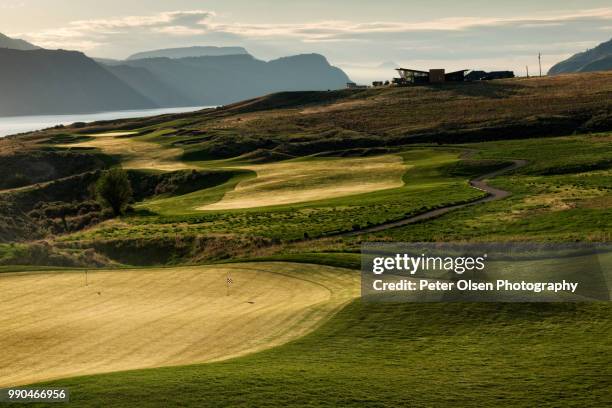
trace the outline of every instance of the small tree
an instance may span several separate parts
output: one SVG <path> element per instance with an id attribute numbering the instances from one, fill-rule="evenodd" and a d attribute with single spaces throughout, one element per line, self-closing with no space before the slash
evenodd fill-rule
<path id="1" fill-rule="evenodd" d="M 112 209 L 115 215 L 121 215 L 132 197 L 133 191 L 127 173 L 122 169 L 118 168 L 114 168 L 107 171 L 101 176 L 96 185 L 96 191 L 98 198 Z"/>

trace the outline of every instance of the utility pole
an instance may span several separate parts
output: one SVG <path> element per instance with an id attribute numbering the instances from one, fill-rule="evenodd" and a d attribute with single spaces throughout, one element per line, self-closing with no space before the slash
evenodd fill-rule
<path id="1" fill-rule="evenodd" d="M 539 76 L 542 77 L 542 73 L 541 58 L 541 53 L 538 54 L 539 70 Z"/>

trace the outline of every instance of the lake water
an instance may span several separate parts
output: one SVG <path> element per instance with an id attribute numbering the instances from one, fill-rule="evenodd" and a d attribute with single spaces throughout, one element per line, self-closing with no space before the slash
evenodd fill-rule
<path id="1" fill-rule="evenodd" d="M 46 115 L 28 116 L 0 117 L 0 137 L 52 127 L 58 125 L 68 125 L 77 122 L 91 122 L 95 121 L 155 116 L 162 114 L 190 112 L 206 108 L 208 107 L 179 107 L 175 108 L 164 108 L 158 109 L 136 110 L 116 111 L 85 114 L 61 115 Z"/>

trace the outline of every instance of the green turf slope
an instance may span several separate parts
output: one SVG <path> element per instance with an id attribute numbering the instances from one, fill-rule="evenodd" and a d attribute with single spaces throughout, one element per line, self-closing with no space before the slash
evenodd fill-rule
<path id="1" fill-rule="evenodd" d="M 83 407 L 105 406 L 122 407 L 196 406 L 203 407 L 238 406 L 278 407 L 295 406 L 326 406 L 335 407 L 358 406 L 511 406 L 515 407 L 554 406 L 610 406 L 612 399 L 610 392 L 612 369 L 612 326 L 610 319 L 612 308 L 605 304 L 364 304 L 357 299 L 318 330 L 301 339 L 275 349 L 220 363 L 117 373 L 57 381 L 45 385 L 70 388 L 73 405 Z"/>

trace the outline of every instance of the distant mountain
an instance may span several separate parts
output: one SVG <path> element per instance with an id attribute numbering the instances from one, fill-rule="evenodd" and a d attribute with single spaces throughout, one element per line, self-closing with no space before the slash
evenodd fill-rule
<path id="1" fill-rule="evenodd" d="M 163 107 L 198 106 L 198 102 L 188 96 L 181 93 L 155 75 L 147 69 L 142 67 L 125 65 L 108 65 L 106 69 L 134 89 L 152 101 L 157 105 Z"/>
<path id="2" fill-rule="evenodd" d="M 580 72 L 588 72 L 601 71 L 612 70 L 612 54 L 605 57 L 600 58 L 586 65 L 582 68 Z"/>
<path id="3" fill-rule="evenodd" d="M 555 65 L 549 70 L 548 74 L 553 75 L 565 73 L 599 71 L 608 70 L 612 70 L 612 39 L 601 44 L 594 48 L 581 53 L 576 54 L 568 59 Z"/>
<path id="4" fill-rule="evenodd" d="M 175 91 L 198 105 L 214 105 L 225 104 L 278 91 L 338 89 L 344 87 L 349 78 L 343 71 L 330 65 L 323 55 L 313 54 L 305 54 L 282 58 L 267 62 L 256 59 L 250 55 L 237 55 L 194 57 L 177 59 L 163 58 L 152 58 L 126 61 L 125 64 L 134 67 L 144 68 Z"/>
<path id="5" fill-rule="evenodd" d="M 115 59 L 105 58 L 91 57 L 94 61 L 100 64 L 105 65 L 112 66 L 119 65 L 123 64 L 123 60 L 119 60 Z"/>
<path id="6" fill-rule="evenodd" d="M 114 110 L 153 108 L 158 106 L 155 102 L 136 91 L 100 65 L 80 52 L 58 50 L 54 51 L 41 49 L 25 51 L 4 48 L 0 50 L 0 106 L 0 116 L 42 114 L 81 113 Z"/>
<path id="7" fill-rule="evenodd" d="M 0 48 L 0 116 L 75 113 L 166 107 L 222 105 L 279 91 L 308 90 L 322 90 L 343 88 L 349 79 L 343 71 L 330 65 L 323 55 L 307 54 L 281 58 L 267 62 L 259 60 L 248 54 L 176 58 L 161 57 L 121 61 L 104 59 L 93 60 L 81 53 L 61 50 L 19 50 Z"/>
<path id="8" fill-rule="evenodd" d="M 40 48 L 24 40 L 18 39 L 14 39 L 0 33 L 0 48 L 4 48 L 20 50 L 29 50 L 40 49 Z"/>
<path id="9" fill-rule="evenodd" d="M 195 46 L 193 47 L 173 48 L 156 50 L 137 53 L 132 55 L 127 58 L 129 60 L 133 60 L 151 58 L 160 58 L 164 57 L 176 59 L 190 57 L 213 56 L 238 55 L 244 55 L 248 54 L 247 50 L 242 47 L 227 47 L 205 46 Z"/>

